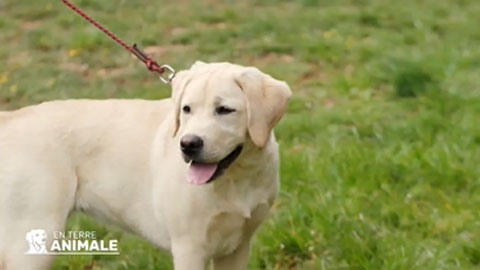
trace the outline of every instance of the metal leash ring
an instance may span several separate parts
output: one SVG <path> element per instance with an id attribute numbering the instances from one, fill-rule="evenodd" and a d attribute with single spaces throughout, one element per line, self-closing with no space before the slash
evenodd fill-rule
<path id="1" fill-rule="evenodd" d="M 176 74 L 176 71 L 170 66 L 165 64 L 160 67 L 162 70 L 167 71 L 159 75 L 159 79 L 165 84 L 170 84 L 174 78 Z M 168 75 L 166 74 L 167 72 L 168 74 Z"/>

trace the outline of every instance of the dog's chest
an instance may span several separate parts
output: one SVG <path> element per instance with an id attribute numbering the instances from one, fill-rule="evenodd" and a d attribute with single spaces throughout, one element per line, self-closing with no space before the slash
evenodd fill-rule
<path id="1" fill-rule="evenodd" d="M 269 204 L 265 201 L 257 204 L 251 209 L 247 211 L 244 209 L 234 207 L 217 213 L 212 216 L 207 227 L 207 242 L 211 250 L 215 256 L 221 256 L 230 254 L 244 241 L 250 238 L 256 228 L 266 216 L 269 210 Z"/>
<path id="2" fill-rule="evenodd" d="M 232 253 L 239 245 L 242 240 L 245 228 L 246 218 L 237 212 L 220 212 L 212 217 L 208 225 L 206 237 L 208 238 L 206 242 L 210 247 L 211 252 L 216 255 L 220 256 Z"/>
<path id="3" fill-rule="evenodd" d="M 216 188 L 215 196 L 212 196 L 211 206 L 215 205 L 216 210 L 210 213 L 206 229 L 206 242 L 210 250 L 214 256 L 220 256 L 232 253 L 243 241 L 247 241 L 261 222 L 265 219 L 269 211 L 271 202 L 273 202 L 277 189 L 277 182 L 274 174 L 265 175 L 264 172 L 251 170 L 249 173 L 255 173 L 255 175 L 248 174 L 244 179 L 230 179 L 227 177 L 221 182 L 217 183 Z M 254 178 L 257 181 L 247 181 Z M 240 175 L 239 173 L 234 175 Z"/>

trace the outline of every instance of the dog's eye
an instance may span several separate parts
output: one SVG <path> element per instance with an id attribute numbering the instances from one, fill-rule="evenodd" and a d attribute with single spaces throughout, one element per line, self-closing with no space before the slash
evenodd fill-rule
<path id="1" fill-rule="evenodd" d="M 191 112 L 191 110 L 190 106 L 186 105 L 182 107 L 182 109 L 184 113 L 188 113 L 187 114 Z"/>
<path id="2" fill-rule="evenodd" d="M 220 106 L 216 108 L 216 113 L 220 115 L 228 114 L 236 111 L 234 110 L 236 109 L 229 108 L 224 106 Z"/>

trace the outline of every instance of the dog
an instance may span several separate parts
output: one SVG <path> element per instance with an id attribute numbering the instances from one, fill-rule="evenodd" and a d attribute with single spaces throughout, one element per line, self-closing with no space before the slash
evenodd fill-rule
<path id="1" fill-rule="evenodd" d="M 250 242 L 256 229 L 268 215 L 279 189 L 279 160 L 278 147 L 272 130 L 286 111 L 291 92 L 286 83 L 275 79 L 255 68 L 226 63 L 210 63 L 196 62 L 190 69 L 179 72 L 172 83 L 172 98 L 154 101 L 136 100 L 72 100 L 48 102 L 0 114 L 0 269 L 5 270 L 48 269 L 53 256 L 26 256 L 25 234 L 34 228 L 44 230 L 49 236 L 55 231 L 62 231 L 69 213 L 76 209 L 117 224 L 145 238 L 160 248 L 171 252 L 175 270 L 204 270 L 210 262 L 215 270 L 245 270 L 247 266 Z M 47 238 L 47 250 L 52 241 Z"/>

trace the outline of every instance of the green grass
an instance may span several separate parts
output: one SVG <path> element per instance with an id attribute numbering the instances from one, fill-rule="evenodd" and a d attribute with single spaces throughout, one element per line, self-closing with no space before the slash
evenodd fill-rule
<path id="1" fill-rule="evenodd" d="M 255 66 L 290 83 L 294 94 L 288 113 L 276 129 L 282 156 L 282 190 L 271 217 L 261 228 L 253 245 L 250 269 L 449 269 L 480 269 L 480 32 L 478 25 L 480 1 L 426 0 L 384 1 L 380 0 L 226 1 L 104 1 L 82 0 L 75 2 L 121 37 L 149 48 L 159 62 L 183 69 L 198 59 L 206 61 L 228 61 Z M 169 96 L 169 90 L 123 50 L 56 1 L 0 1 L 0 109 L 12 109 L 46 100 L 72 98 L 141 98 L 154 99 Z M 69 219 L 69 228 L 96 230 L 100 238 L 119 238 L 121 255 L 116 257 L 82 256 L 56 258 L 54 269 L 171 269 L 170 258 L 139 238 L 98 224 L 83 216 L 77 215 Z"/>

